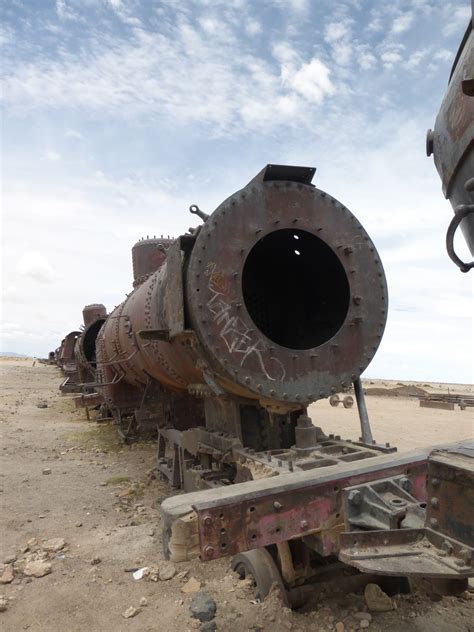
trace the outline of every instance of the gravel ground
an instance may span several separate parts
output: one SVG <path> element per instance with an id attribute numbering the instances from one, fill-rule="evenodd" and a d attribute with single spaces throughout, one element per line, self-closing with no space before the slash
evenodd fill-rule
<path id="1" fill-rule="evenodd" d="M 273 595 L 263 604 L 255 602 L 253 587 L 230 572 L 228 559 L 203 564 L 196 561 L 169 566 L 161 554 L 160 501 L 171 493 L 167 485 L 151 476 L 156 448 L 150 443 L 122 446 L 112 426 L 87 422 L 82 411 L 75 412 L 70 397 L 61 397 L 57 389 L 61 378 L 59 370 L 26 359 L 1 359 L 0 420 L 1 451 L 0 487 L 1 511 L 0 574 L 6 583 L 0 586 L 0 626 L 6 631 L 29 630 L 33 632 L 122 631 L 243 630 L 343 631 L 347 630 L 445 632 L 474 630 L 474 592 L 434 602 L 420 592 L 393 598 L 394 611 L 368 614 L 362 591 L 350 593 L 339 578 L 316 592 L 301 611 L 290 612 Z M 403 448 L 446 440 L 443 431 L 452 441 L 472 435 L 472 416 L 461 412 L 420 410 L 415 401 L 373 397 L 368 400 L 377 439 L 401 443 Z M 356 411 L 330 407 L 323 401 L 310 409 L 314 420 L 328 431 L 354 437 L 357 432 Z M 204 592 L 216 605 L 216 614 L 211 625 L 192 618 L 190 609 L 195 589 Z M 131 571 L 147 566 L 149 575 L 136 582 Z"/>

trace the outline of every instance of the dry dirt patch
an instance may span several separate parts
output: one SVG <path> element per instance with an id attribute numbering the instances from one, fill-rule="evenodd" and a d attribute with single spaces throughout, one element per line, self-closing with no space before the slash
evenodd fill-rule
<path id="1" fill-rule="evenodd" d="M 62 376 L 57 369 L 27 360 L 1 360 L 0 404 L 1 466 L 0 488 L 1 510 L 0 574 L 11 568 L 13 580 L 0 586 L 1 626 L 6 631 L 29 630 L 33 632 L 117 631 L 172 632 L 199 629 L 204 625 L 191 618 L 190 609 L 193 594 L 186 591 L 191 579 L 216 602 L 216 628 L 223 631 L 258 630 L 278 631 L 341 630 L 361 629 L 365 608 L 363 594 L 344 594 L 335 583 L 318 592 L 301 612 L 289 612 L 273 597 L 263 604 L 255 603 L 253 588 L 230 572 L 228 559 L 209 563 L 189 562 L 169 567 L 161 554 L 160 501 L 171 492 L 167 485 L 151 476 L 156 450 L 152 443 L 124 446 L 119 442 L 112 426 L 97 426 L 75 411 L 68 397 L 60 397 L 57 388 Z M 369 398 L 376 438 L 395 442 L 400 439 L 405 448 L 414 442 L 443 441 L 442 427 L 454 439 L 469 436 L 467 417 L 460 411 L 420 411 L 411 400 L 393 400 L 387 410 L 387 398 Z M 417 594 L 396 598 L 397 611 L 372 615 L 368 629 L 376 631 L 467 631 L 472 629 L 473 603 L 469 598 L 446 598 L 436 604 Z M 313 419 L 329 431 L 353 437 L 357 431 L 355 410 L 333 409 L 324 401 L 312 408 Z M 25 574 L 25 566 L 35 561 L 51 569 L 40 577 Z M 150 570 L 142 580 L 134 581 L 132 571 L 146 567 Z M 135 615 L 125 619 L 123 614 L 132 607 Z"/>

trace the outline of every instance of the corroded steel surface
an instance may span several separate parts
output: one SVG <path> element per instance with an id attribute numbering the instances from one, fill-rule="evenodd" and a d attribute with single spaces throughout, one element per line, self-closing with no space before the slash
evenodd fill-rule
<path id="1" fill-rule="evenodd" d="M 388 530 L 347 533 L 340 536 L 341 559 L 363 571 L 391 575 L 424 576 L 436 578 L 465 578 L 474 576 L 474 442 L 468 441 L 460 445 L 434 450 L 429 456 L 427 466 L 426 504 L 427 509 L 423 528 L 409 529 L 392 528 Z M 466 587 L 462 583 L 457 585 L 459 592 Z"/>
<path id="2" fill-rule="evenodd" d="M 349 386 L 369 364 L 379 345 L 385 325 L 388 299 L 384 272 L 374 245 L 357 219 L 335 199 L 311 185 L 282 180 L 285 167 L 275 171 L 278 181 L 269 180 L 272 170 L 269 166 L 240 191 L 220 205 L 199 230 L 175 240 L 166 250 L 166 261 L 111 314 L 100 334 L 100 357 L 109 381 L 120 379 L 135 386 L 144 386 L 150 376 L 168 387 L 185 390 L 194 385 L 208 385 L 216 396 L 226 393 L 250 399 L 273 411 L 289 412 Z M 262 274 L 266 262 L 265 274 L 272 276 L 272 266 L 276 269 L 270 291 Z M 300 278 L 308 268 L 303 284 Z"/>
<path id="3" fill-rule="evenodd" d="M 98 319 L 105 319 L 107 315 L 106 307 L 102 304 L 91 304 L 84 307 L 82 312 L 84 325 L 86 328 Z"/>
<path id="4" fill-rule="evenodd" d="M 471 21 L 460 48 L 446 94 L 437 117 L 434 130 L 428 132 L 427 147 L 428 156 L 433 152 L 436 167 L 442 180 L 443 192 L 450 201 L 454 209 L 459 205 L 474 205 L 474 187 L 465 186 L 468 180 L 474 178 L 474 33 Z M 472 213 L 460 223 L 472 254 L 474 254 L 474 217 Z"/>
<path id="5" fill-rule="evenodd" d="M 203 347 L 210 352 L 208 358 L 224 389 L 239 394 L 244 390 L 262 402 L 311 402 L 346 387 L 366 368 L 378 347 L 385 326 L 387 309 L 387 290 L 382 266 L 374 246 L 363 228 L 350 211 L 332 197 L 310 185 L 280 181 L 265 181 L 261 174 L 246 187 L 224 202 L 213 214 L 200 231 L 190 257 L 186 283 L 188 311 L 192 325 Z M 346 315 L 338 328 L 318 344 L 301 344 L 304 348 L 297 348 L 290 341 L 299 338 L 296 334 L 283 332 L 290 342 L 282 345 L 272 336 L 271 325 L 267 336 L 255 323 L 255 306 L 251 317 L 244 286 L 244 267 L 254 246 L 281 231 L 286 231 L 298 238 L 293 243 L 299 245 L 309 234 L 308 247 L 329 247 L 341 268 L 334 291 L 344 293 L 347 280 L 348 304 L 339 307 Z M 318 331 L 318 304 L 311 313 L 298 314 L 302 319 L 291 317 L 304 293 L 319 292 L 319 279 L 332 275 L 329 268 L 315 270 L 314 286 L 301 287 L 296 276 L 291 281 L 301 295 L 289 294 L 291 301 L 282 315 L 269 303 L 257 306 L 263 313 L 261 320 L 286 318 L 288 328 L 302 327 L 304 318 L 308 319 L 308 329 Z M 274 260 L 275 276 L 281 269 Z M 282 247 L 280 257 L 286 255 Z"/>
<path id="6" fill-rule="evenodd" d="M 133 247 L 132 252 L 133 276 L 134 277 L 133 286 L 136 287 L 142 283 L 161 267 L 166 258 L 166 250 L 174 240 L 167 238 L 155 238 L 140 239 Z"/>
<path id="7" fill-rule="evenodd" d="M 81 332 L 77 331 L 72 331 L 66 335 L 62 343 L 59 351 L 58 364 L 63 369 L 68 365 L 75 364 L 74 351 L 75 343 Z"/>
<path id="8" fill-rule="evenodd" d="M 474 441 L 460 449 L 459 448 L 435 451 L 429 461 L 427 520 L 427 524 L 442 534 L 464 543 L 470 547 L 474 548 Z"/>
<path id="9" fill-rule="evenodd" d="M 106 313 L 104 317 L 100 317 L 89 323 L 89 325 L 82 331 L 75 344 L 75 356 L 76 362 L 79 368 L 84 370 L 89 373 L 89 379 L 93 382 L 96 365 L 96 340 L 100 330 L 104 323 L 106 318 Z M 80 376 L 81 381 L 86 381 L 86 374 Z"/>
<path id="10" fill-rule="evenodd" d="M 339 534 L 345 530 L 342 489 L 389 477 L 404 475 L 409 478 L 413 496 L 422 503 L 426 498 L 427 451 L 420 451 L 416 454 L 399 457 L 391 455 L 375 459 L 373 464 L 368 461 L 354 463 L 349 466 L 333 466 L 320 473 L 312 472 L 311 477 L 301 475 L 279 476 L 263 481 L 255 481 L 228 488 L 219 493 L 214 491 L 202 492 L 193 500 L 193 506 L 198 516 L 202 559 L 208 560 L 300 537 L 311 538 L 311 544 L 322 556 L 337 554 Z M 166 513 L 168 501 L 164 501 L 163 509 Z M 181 500 L 186 502 L 186 495 Z"/>

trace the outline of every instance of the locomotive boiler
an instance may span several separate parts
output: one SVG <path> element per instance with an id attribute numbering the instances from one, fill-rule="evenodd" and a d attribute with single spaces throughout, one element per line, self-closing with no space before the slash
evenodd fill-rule
<path id="1" fill-rule="evenodd" d="M 303 167 L 268 165 L 246 186 L 223 202 L 209 217 L 193 205 L 190 211 L 200 216 L 204 224 L 175 240 L 142 240 L 133 249 L 135 289 L 107 319 L 97 338 L 97 386 L 107 405 L 122 426 L 166 430 L 183 431 L 198 427 L 224 433 L 254 450 L 287 449 L 307 430 L 297 428 L 298 418 L 305 415 L 308 404 L 350 386 L 367 367 L 380 344 L 387 316 L 387 289 L 383 268 L 374 245 L 359 221 L 344 205 L 311 184 L 315 169 Z"/>

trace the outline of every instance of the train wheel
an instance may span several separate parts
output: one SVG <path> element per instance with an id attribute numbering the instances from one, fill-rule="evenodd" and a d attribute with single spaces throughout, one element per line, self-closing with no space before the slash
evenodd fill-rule
<path id="1" fill-rule="evenodd" d="M 344 408 L 352 408 L 354 401 L 353 397 L 350 395 L 346 396 L 345 396 L 343 400 L 343 404 Z"/>
<path id="2" fill-rule="evenodd" d="M 337 407 L 340 402 L 341 401 L 338 395 L 336 393 L 329 398 L 329 404 L 333 407 Z"/>
<path id="3" fill-rule="evenodd" d="M 289 607 L 288 595 L 278 568 L 269 552 L 265 548 L 261 548 L 238 554 L 231 560 L 231 569 L 238 574 L 241 579 L 252 577 L 254 581 L 256 590 L 256 598 L 263 602 L 274 586 L 278 592 L 285 606 Z"/>

